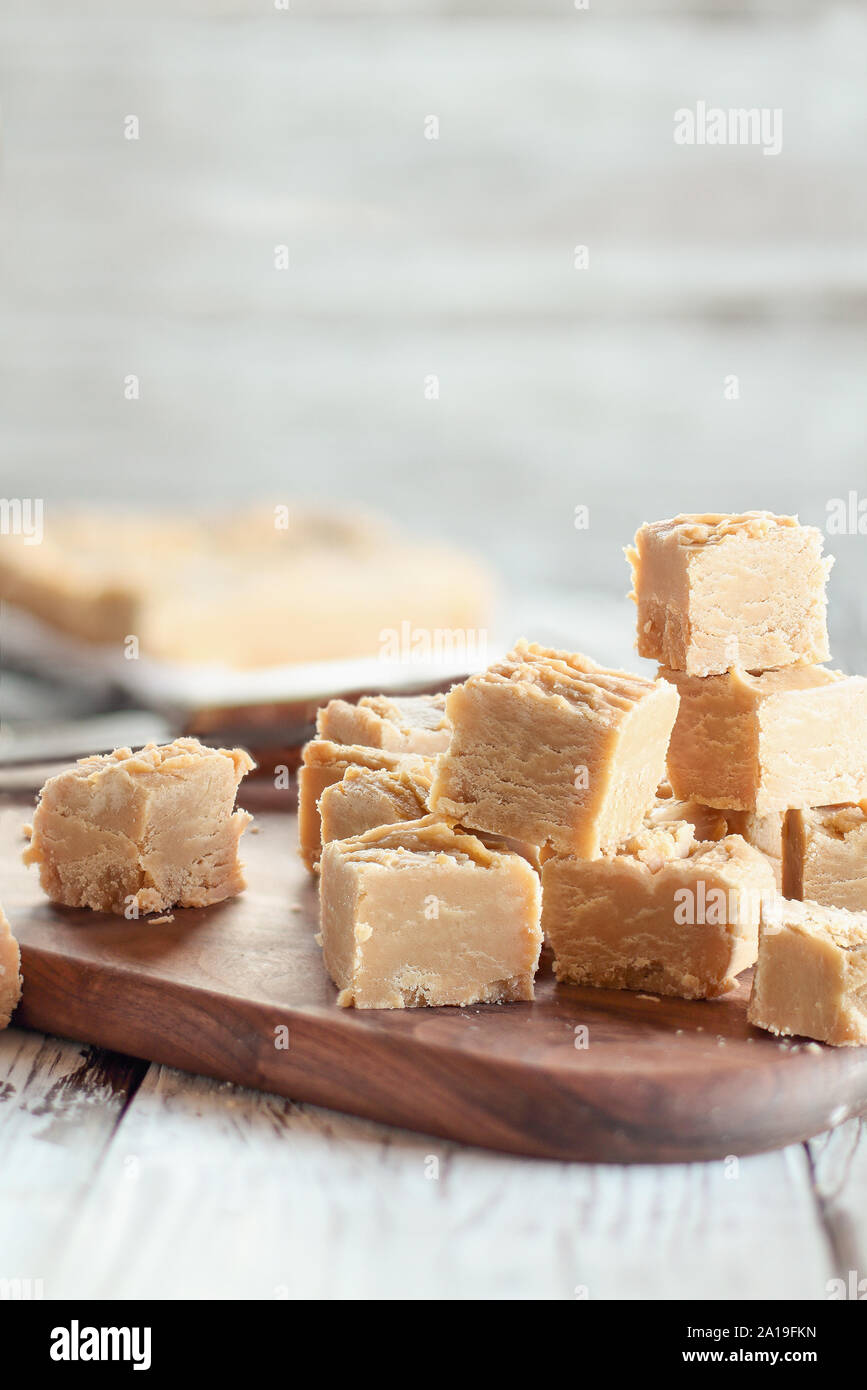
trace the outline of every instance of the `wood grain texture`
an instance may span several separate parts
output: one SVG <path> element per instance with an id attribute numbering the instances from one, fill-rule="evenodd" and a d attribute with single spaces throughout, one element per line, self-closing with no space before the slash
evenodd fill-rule
<path id="1" fill-rule="evenodd" d="M 826 1129 L 867 1106 L 867 1051 L 808 1049 L 773 1039 L 747 1026 L 745 984 L 724 1000 L 695 1003 L 556 985 L 543 958 L 535 1004 L 392 1012 L 339 1010 L 315 943 L 317 893 L 297 860 L 295 819 L 289 812 L 264 812 L 246 844 L 250 888 L 242 897 L 208 910 L 177 911 L 174 922 L 162 926 L 55 908 L 44 899 L 34 876 L 15 863 L 22 810 L 10 805 L 0 813 L 1 898 L 22 944 L 25 991 L 17 1022 L 172 1066 L 456 1140 L 532 1156 L 632 1162 L 724 1157 L 771 1149 Z M 575 1048 L 575 1028 L 589 1028 L 589 1048 Z M 289 1048 L 274 1046 L 280 1026 L 288 1028 Z"/>
<path id="2" fill-rule="evenodd" d="M 848 1297 L 852 1297 L 853 1274 L 860 1299 L 867 1298 L 867 1203 L 864 1198 L 867 1187 L 867 1123 L 855 1119 L 810 1142 L 808 1149 L 812 1170 L 812 1178 L 823 1223 L 827 1233 L 834 1278 L 845 1282 Z"/>
<path id="3" fill-rule="evenodd" d="M 0 1202 L 0 1280 L 40 1281 L 44 1297 L 56 1296 L 50 1276 L 69 1229 L 71 1215 L 80 1205 L 99 1168 L 102 1156 L 148 1065 L 102 1053 L 95 1049 L 12 1029 L 0 1035 L 0 1168 L 5 1175 L 3 1198 Z"/>
<path id="4" fill-rule="evenodd" d="M 729 1163 L 619 1168 L 524 1159 L 471 1149 L 154 1066 L 115 1130 L 84 1201 L 69 1205 L 68 1226 L 48 1268 L 51 1290 L 61 1297 L 416 1299 L 541 1298 L 560 1300 L 698 1297 L 821 1298 L 832 1268 L 803 1146 Z"/>

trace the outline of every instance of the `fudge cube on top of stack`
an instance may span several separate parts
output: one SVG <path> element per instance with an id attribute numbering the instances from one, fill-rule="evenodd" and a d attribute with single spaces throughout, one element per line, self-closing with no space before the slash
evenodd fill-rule
<path id="1" fill-rule="evenodd" d="M 408 824 L 378 827 L 354 838 L 332 841 L 323 848 L 320 885 L 321 939 L 325 964 L 339 991 L 338 1002 L 342 1007 L 401 1008 L 423 1005 L 461 1005 L 531 999 L 542 939 L 540 924 L 541 893 L 538 875 L 520 854 L 491 852 L 477 837 L 458 830 L 431 814 Z"/>
<path id="2" fill-rule="evenodd" d="M 20 954 L 18 944 L 12 933 L 8 920 L 0 906 L 0 1030 L 8 1026 L 13 1012 L 21 997 Z"/>
<path id="3" fill-rule="evenodd" d="M 678 698 L 671 684 L 605 669 L 582 655 L 549 649 L 521 640 L 505 660 L 450 690 L 445 707 L 453 730 L 449 749 L 439 757 L 429 807 L 469 827 L 591 858 L 612 849 L 640 826 L 662 778 L 667 746 L 677 709 Z"/>
<path id="4" fill-rule="evenodd" d="M 643 524 L 627 552 L 633 571 L 633 596 L 638 608 L 638 654 L 657 660 L 661 665 L 699 677 L 722 673 L 735 665 L 750 671 L 828 660 L 829 655 L 826 622 L 826 580 L 833 561 L 822 556 L 823 538 L 818 528 L 799 525 L 797 518 L 764 512 L 738 514 L 681 514 L 670 520 Z"/>
<path id="5" fill-rule="evenodd" d="M 42 789 L 30 831 L 31 841 L 23 862 L 38 865 L 42 887 L 52 902 L 119 914 L 162 911 L 175 906 L 200 908 L 240 893 L 246 885 L 238 855 L 239 839 L 252 816 L 233 807 L 240 780 L 256 765 L 244 750 L 212 749 L 189 737 L 163 746 L 150 743 L 135 753 L 128 747 L 82 759 L 70 769 L 48 780 Z"/>

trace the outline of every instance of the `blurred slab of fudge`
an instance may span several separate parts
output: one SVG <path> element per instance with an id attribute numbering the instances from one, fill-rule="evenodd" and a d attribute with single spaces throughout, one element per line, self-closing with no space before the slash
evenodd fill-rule
<path id="1" fill-rule="evenodd" d="M 478 632 L 490 619 L 494 581 L 483 565 L 457 549 L 404 534 L 379 517 L 339 513 L 329 508 L 283 508 L 264 505 L 236 513 L 192 514 L 46 509 L 40 543 L 27 536 L 7 536 L 0 550 L 0 597 L 56 632 L 95 646 L 119 646 L 134 634 L 141 656 L 160 663 L 213 665 L 245 670 L 380 655 L 385 633 L 399 643 L 405 633 Z"/>

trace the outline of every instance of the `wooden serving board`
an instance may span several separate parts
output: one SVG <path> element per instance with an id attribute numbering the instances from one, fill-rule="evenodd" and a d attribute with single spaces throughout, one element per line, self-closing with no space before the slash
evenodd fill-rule
<path id="1" fill-rule="evenodd" d="M 691 1002 L 556 985 L 544 953 L 534 1003 L 399 1011 L 339 1010 L 316 943 L 317 893 L 297 858 L 295 815 L 273 810 L 257 815 L 258 833 L 243 839 L 250 889 L 239 898 L 209 909 L 176 911 L 170 924 L 155 925 L 51 906 L 39 890 L 36 871 L 20 864 L 26 804 L 6 802 L 0 809 L 0 896 L 23 950 L 24 995 L 15 1023 L 195 1072 L 452 1139 L 531 1156 L 620 1162 L 710 1159 L 761 1151 L 806 1138 L 867 1109 L 867 1049 L 812 1048 L 777 1040 L 750 1027 L 746 1020 L 747 982 L 724 1000 Z M 576 1027 L 589 1028 L 589 1046 L 576 1049 Z M 282 1025 L 288 1029 L 288 1049 L 274 1046 Z"/>

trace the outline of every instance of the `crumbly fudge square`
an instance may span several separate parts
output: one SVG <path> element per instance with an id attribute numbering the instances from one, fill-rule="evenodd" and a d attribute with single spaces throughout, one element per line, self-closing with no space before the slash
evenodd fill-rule
<path id="1" fill-rule="evenodd" d="M 11 1017 L 21 997 L 20 954 L 18 944 L 11 931 L 10 924 L 0 906 L 0 1029 L 5 1028 L 10 1023 Z"/>
<path id="2" fill-rule="evenodd" d="M 817 663 L 828 659 L 825 585 L 833 561 L 822 557 L 823 536 L 817 528 L 799 525 L 797 518 L 764 512 L 739 514 L 679 515 L 670 520 L 644 524 L 637 533 L 634 547 L 627 550 L 633 573 L 633 597 L 638 607 L 638 654 L 658 660 L 662 665 L 697 676 L 721 673 L 735 665 L 754 671 L 797 663 Z"/>
<path id="3" fill-rule="evenodd" d="M 59 904 L 121 914 L 162 911 L 173 906 L 200 908 L 240 893 L 246 886 L 238 856 L 239 839 L 251 818 L 244 810 L 233 811 L 237 789 L 243 776 L 256 765 L 245 751 L 210 748 L 189 737 L 164 745 L 149 744 L 137 752 L 124 748 L 80 760 L 74 767 L 48 780 L 40 793 L 24 862 L 39 865 L 41 885 L 50 899 Z"/>
<path id="4" fill-rule="evenodd" d="M 305 745 L 298 774 L 298 809 L 299 851 L 306 866 L 311 872 L 317 872 L 322 845 L 319 801 L 326 788 L 341 781 L 348 768 L 352 766 L 379 771 L 399 772 L 403 769 L 425 775 L 431 768 L 430 760 L 420 755 L 400 754 L 377 748 L 339 744 L 327 739 L 316 738 Z"/>
<path id="5" fill-rule="evenodd" d="M 326 968 L 340 991 L 337 1002 L 343 1007 L 394 1008 L 532 1000 L 542 938 L 540 926 L 541 892 L 539 877 L 521 855 L 489 851 L 477 837 L 461 832 L 433 815 L 400 825 L 377 828 L 357 838 L 330 842 L 323 850 L 321 870 L 321 941 Z"/>
<path id="6" fill-rule="evenodd" d="M 688 822 L 674 823 L 652 830 L 644 829 L 627 841 L 619 853 L 590 861 L 571 856 L 549 858 L 543 866 L 543 929 L 555 955 L 554 968 L 558 981 L 608 988 L 644 990 L 687 998 L 717 997 L 734 987 L 735 977 L 755 961 L 761 900 L 775 893 L 773 874 L 763 855 L 735 834 L 714 842 L 697 842 Z"/>
<path id="7" fill-rule="evenodd" d="M 783 893 L 787 898 L 812 900 L 817 903 L 857 911 L 867 910 L 867 799 L 861 803 L 789 810 L 785 817 L 782 841 Z"/>
<path id="8" fill-rule="evenodd" d="M 322 845 L 336 839 L 351 838 L 379 826 L 414 820 L 425 816 L 432 777 L 430 772 L 424 769 L 373 770 L 357 766 L 349 766 L 340 781 L 327 786 L 319 798 Z"/>
<path id="9" fill-rule="evenodd" d="M 653 799 L 664 768 L 666 748 L 679 704 L 669 683 L 604 669 L 583 655 L 557 651 L 521 641 L 505 660 L 452 689 L 446 700 L 452 735 L 448 751 L 439 757 L 430 803 L 432 809 L 470 827 L 589 858 L 615 846 L 639 826 Z"/>
<path id="10" fill-rule="evenodd" d="M 867 1045 L 867 914 L 810 902 L 795 902 L 781 897 L 770 910 L 763 910 L 758 957 L 748 1010 L 749 1022 L 774 1034 L 803 1036 L 834 1045 Z"/>
<path id="11" fill-rule="evenodd" d="M 448 748 L 450 730 L 445 712 L 445 694 L 436 694 L 408 697 L 364 696 L 355 705 L 341 699 L 334 699 L 318 711 L 316 724 L 317 736 L 338 743 L 380 748 L 395 752 L 433 756 Z"/>
<path id="12" fill-rule="evenodd" d="M 668 775 L 676 795 L 725 809 L 753 811 L 762 814 L 796 807 L 862 800 L 867 794 L 867 678 L 846 676 L 823 667 L 802 665 L 755 673 L 735 668 L 724 674 L 700 678 L 661 668 L 660 675 L 678 688 L 681 703 L 668 751 Z"/>

